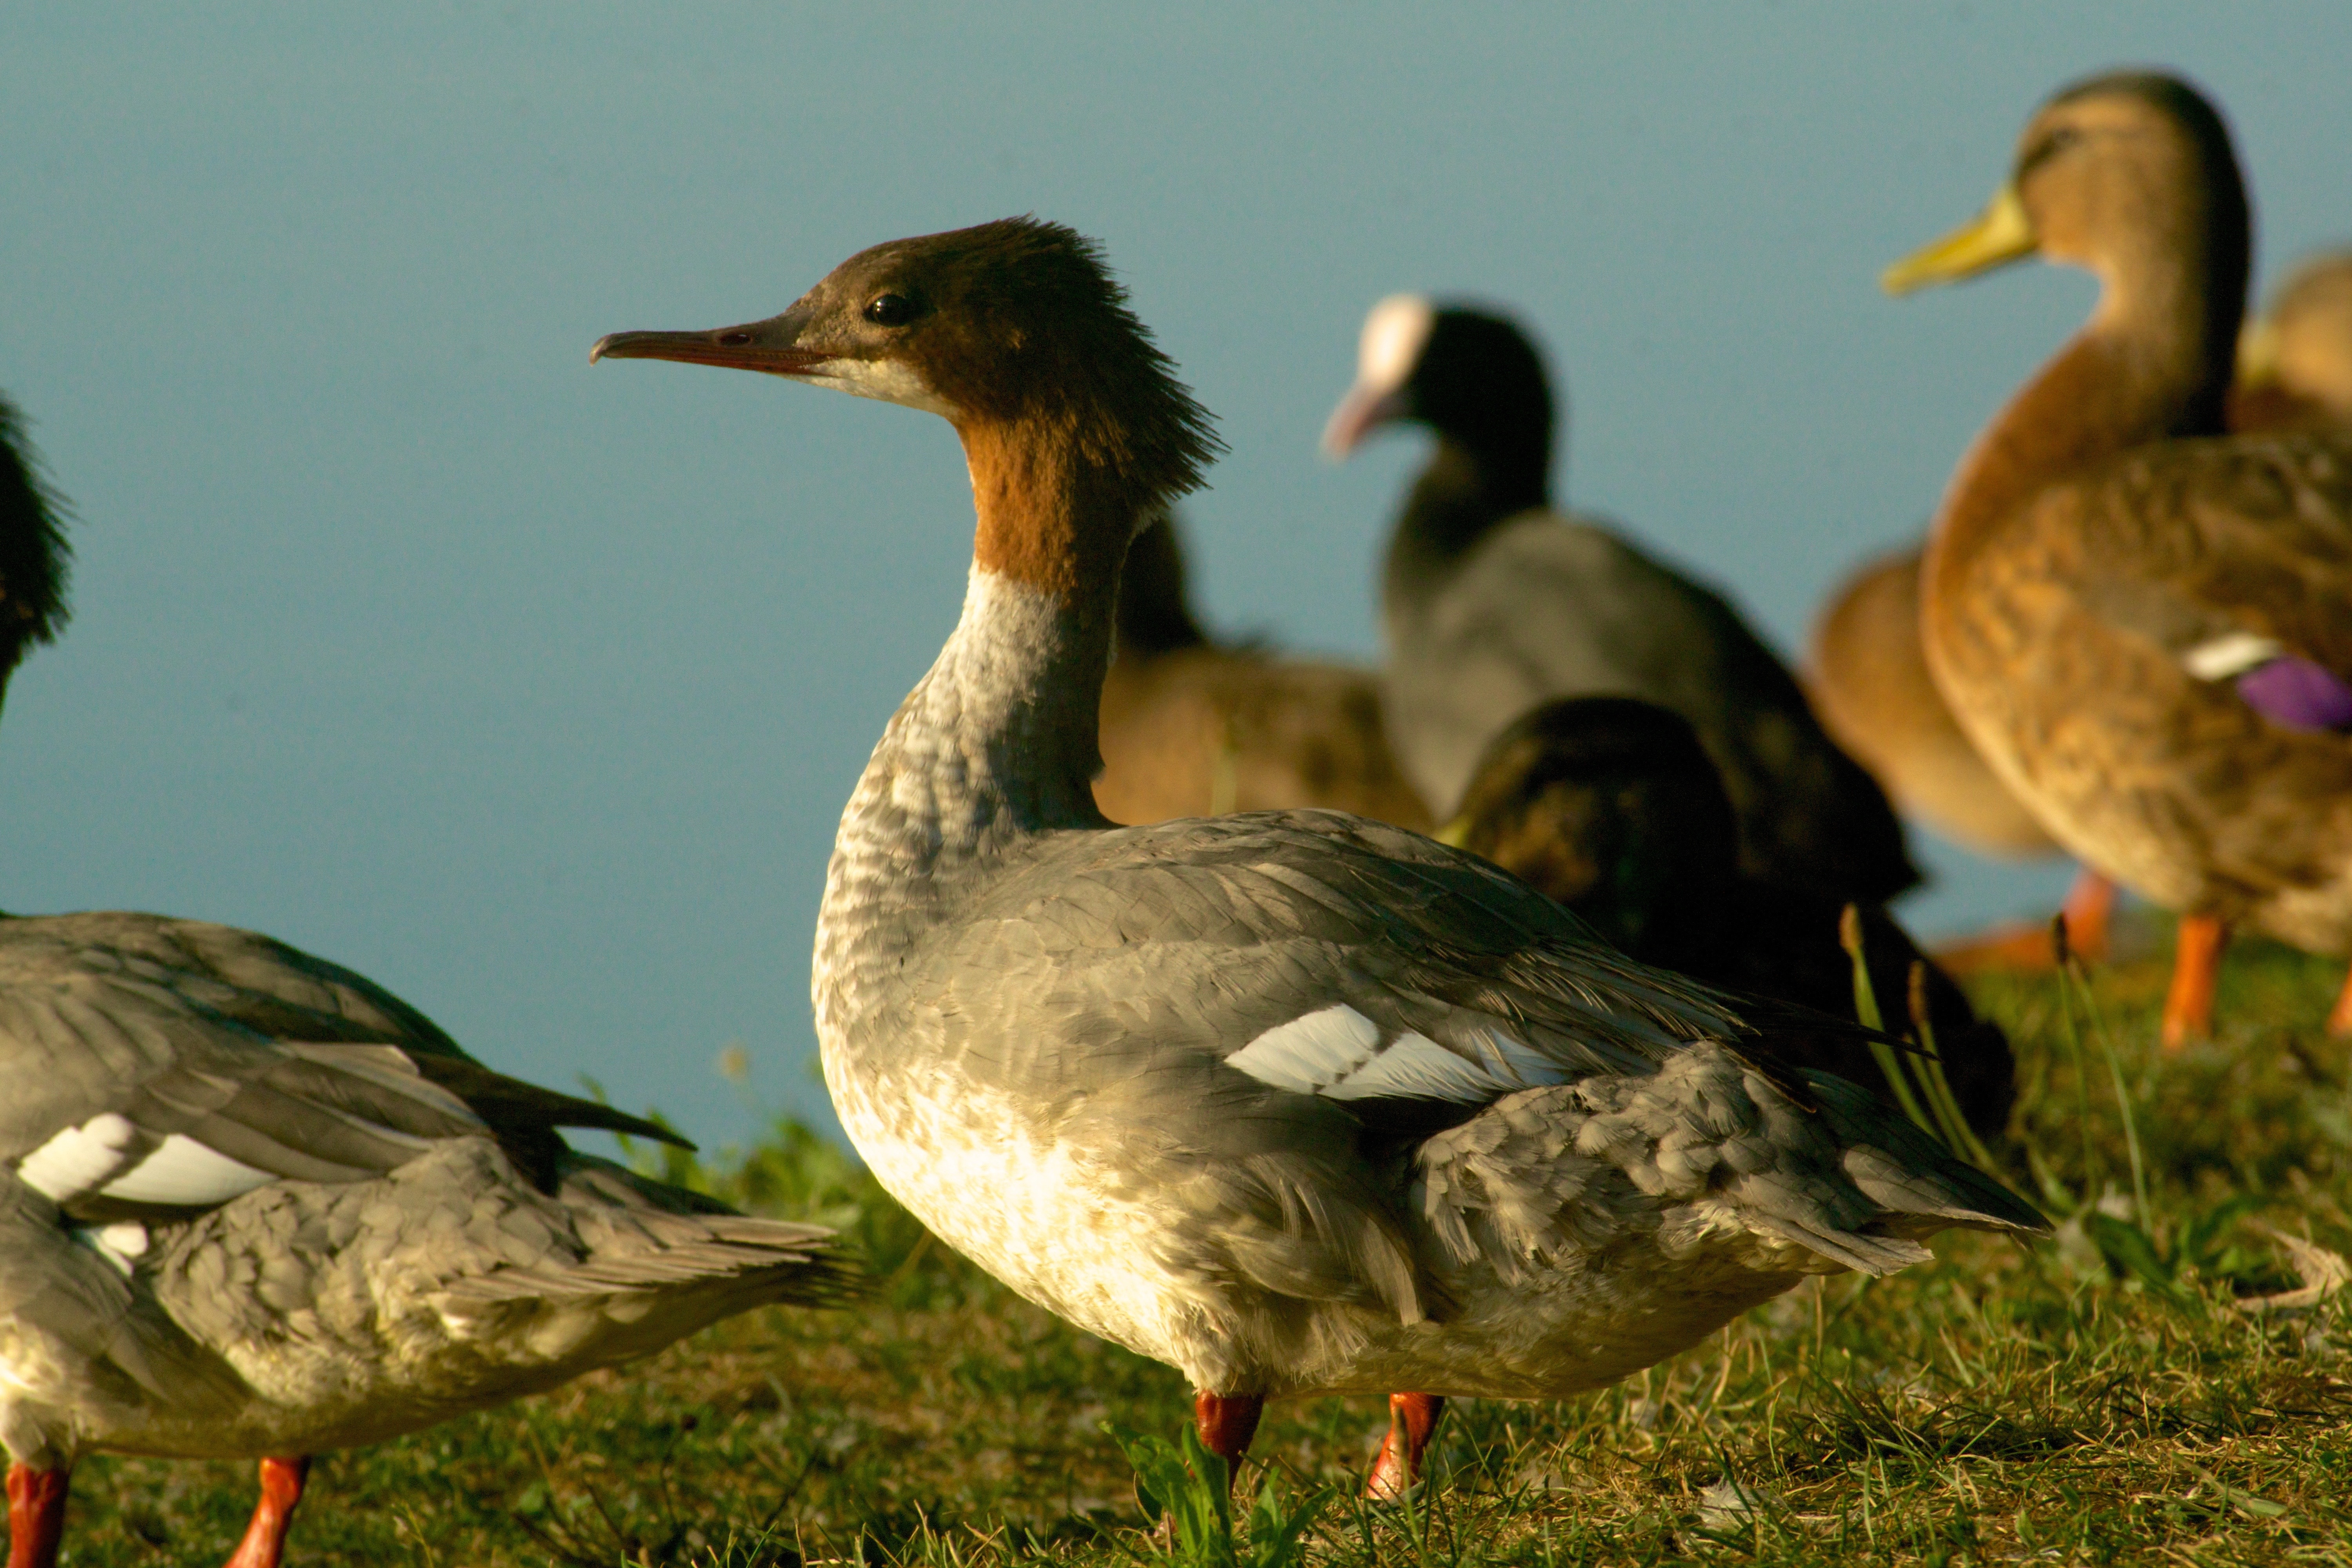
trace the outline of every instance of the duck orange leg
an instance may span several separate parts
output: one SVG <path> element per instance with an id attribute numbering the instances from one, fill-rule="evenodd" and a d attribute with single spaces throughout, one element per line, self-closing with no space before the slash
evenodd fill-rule
<path id="1" fill-rule="evenodd" d="M 2175 965 L 2162 1018 L 2161 1041 L 2166 1051 L 2178 1051 L 2190 1040 L 2210 1035 L 2215 991 L 2222 955 L 2228 942 L 2228 927 L 2219 916 L 2185 913 L 2179 921 Z"/>
<path id="2" fill-rule="evenodd" d="M 2061 907 L 2066 927 L 2068 949 L 2089 963 L 2105 962 L 2108 950 L 2109 924 L 2118 894 L 2115 884 L 2105 876 L 2086 866 L 2082 868 Z"/>
<path id="3" fill-rule="evenodd" d="M 306 1455 L 289 1458 L 264 1458 L 259 1463 L 261 1497 L 245 1535 L 226 1568 L 279 1568 L 293 1510 L 301 1497 L 311 1459 Z"/>
<path id="4" fill-rule="evenodd" d="M 2326 1032 L 2335 1037 L 2352 1036 L 2352 973 L 2347 973 L 2347 980 L 2328 1016 Z"/>
<path id="5" fill-rule="evenodd" d="M 1264 1397 L 1253 1394 L 1222 1395 L 1203 1391 L 1196 1394 L 1195 1422 L 1202 1445 L 1226 1462 L 1229 1493 L 1263 1415 Z"/>
<path id="6" fill-rule="evenodd" d="M 6 1471 L 5 1487 L 8 1502 L 9 1533 L 8 1568 L 55 1568 L 62 1535 L 70 1472 L 67 1468 L 40 1469 L 23 1463 L 11 1463 Z"/>
<path id="7" fill-rule="evenodd" d="M 1400 1393 L 1390 1395 L 1391 1426 L 1368 1476 L 1364 1496 L 1373 1500 L 1392 1500 L 1403 1496 L 1422 1478 L 1424 1456 L 1441 1417 L 1444 1404 L 1444 1396 L 1414 1393 Z"/>

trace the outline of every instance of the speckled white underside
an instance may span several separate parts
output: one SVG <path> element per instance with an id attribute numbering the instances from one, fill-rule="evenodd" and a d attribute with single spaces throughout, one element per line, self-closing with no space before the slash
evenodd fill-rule
<path id="1" fill-rule="evenodd" d="M 1127 1198 L 1079 1152 L 1036 1141 L 1019 1109 L 989 1091 L 929 1083 L 919 1096 L 834 1082 L 835 1101 L 846 1131 L 884 1186 L 947 1243 L 1024 1296 L 1090 1332 L 1181 1369 L 1198 1388 L 1281 1396 L 1412 1390 L 1499 1398 L 1556 1397 L 1605 1385 L 1699 1341 L 1735 1315 L 1834 1265 L 1790 1240 L 1758 1231 L 1733 1203 L 1706 1194 L 1686 1201 L 1645 1194 L 1628 1184 L 1581 1195 L 1563 1190 L 1554 1201 L 1586 1198 L 1583 1213 L 1538 1216 L 1542 1230 L 1581 1233 L 1571 1249 L 1549 1235 L 1531 1250 L 1496 1242 L 1484 1191 L 1465 1183 L 1451 1147 L 1438 1148 L 1449 1182 L 1422 1184 L 1416 1194 L 1458 1233 L 1476 1236 L 1483 1255 L 1443 1270 L 1459 1300 L 1442 1320 L 1405 1325 L 1388 1314 L 1330 1303 L 1302 1309 L 1318 1322 L 1293 1336 L 1326 1353 L 1281 1361 L 1252 1356 L 1242 1325 L 1253 1311 L 1247 1286 L 1183 1275 L 1161 1265 L 1181 1216 Z M 1503 1132 L 1502 1160 L 1520 1167 L 1539 1160 L 1559 1128 L 1537 1091 L 1512 1097 L 1489 1114 L 1523 1123 Z M 1546 1194 L 1534 1184 L 1517 1196 L 1540 1204 Z"/>

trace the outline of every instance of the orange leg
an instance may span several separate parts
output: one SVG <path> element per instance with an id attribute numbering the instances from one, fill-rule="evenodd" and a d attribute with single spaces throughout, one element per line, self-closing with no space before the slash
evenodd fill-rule
<path id="1" fill-rule="evenodd" d="M 1257 1394 L 1222 1395 L 1203 1391 L 1196 1394 L 1196 1426 L 1202 1445 L 1225 1461 L 1229 1492 L 1261 1419 L 1265 1399 Z"/>
<path id="2" fill-rule="evenodd" d="M 2222 955 L 2228 942 L 2229 930 L 2219 916 L 2185 913 L 2179 921 L 2175 966 L 2162 1019 L 2161 1040 L 2166 1051 L 2179 1051 L 2191 1039 L 2210 1035 L 2215 990 Z"/>
<path id="3" fill-rule="evenodd" d="M 8 1502 L 9 1531 L 8 1568 L 55 1568 L 61 1540 L 70 1472 L 66 1468 L 38 1469 L 24 1463 L 11 1463 L 6 1470 L 5 1488 Z"/>
<path id="4" fill-rule="evenodd" d="M 301 1497 L 310 1462 L 308 1456 L 288 1458 L 264 1458 L 259 1463 L 261 1497 L 245 1536 L 226 1568 L 279 1568 L 292 1511 Z"/>
<path id="5" fill-rule="evenodd" d="M 1391 1500 L 1401 1498 L 1422 1478 L 1425 1453 L 1443 1413 L 1444 1396 L 1402 1392 L 1390 1396 L 1391 1425 L 1368 1476 L 1364 1495 L 1372 1500 Z"/>
<path id="6" fill-rule="evenodd" d="M 2328 1016 L 2327 1030 L 2331 1036 L 2339 1037 L 2352 1036 L 2352 973 L 2348 973 L 2345 984 Z"/>
<path id="7" fill-rule="evenodd" d="M 2107 954 L 2110 918 L 2117 900 L 2116 886 L 2102 874 L 2087 867 L 2082 868 L 2062 907 L 2070 950 L 2087 963 L 2102 963 Z"/>
<path id="8" fill-rule="evenodd" d="M 2049 925 L 2011 922 L 1938 946 L 1935 955 L 1939 964 L 1957 977 L 1992 972 L 2047 971 L 2055 965 L 2056 952 Z M 2115 885 L 2099 873 L 2084 867 L 2062 905 L 2070 951 L 2088 962 L 2103 962 L 2107 952 L 2109 920 L 2117 898 Z"/>

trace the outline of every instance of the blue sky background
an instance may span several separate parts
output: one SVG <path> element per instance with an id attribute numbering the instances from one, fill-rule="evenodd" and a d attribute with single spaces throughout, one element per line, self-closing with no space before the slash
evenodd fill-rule
<path id="1" fill-rule="evenodd" d="M 2352 6 L 1195 5 L 1136 18 L 1088 5 L 798 6 L 796 5 L 9 6 L 0 19 L 0 374 L 79 511 L 75 626 L 17 677 L 0 748 L 0 900 L 20 911 L 127 905 L 252 925 L 361 968 L 423 1005 L 490 1062 L 559 1085 L 584 1071 L 713 1142 L 750 1131 L 751 1107 L 713 1068 L 730 1041 L 751 1054 L 751 1099 L 814 1113 L 805 958 L 834 822 L 875 735 L 951 625 L 968 551 L 970 503 L 952 433 L 922 416 L 737 374 L 585 360 L 604 331 L 724 324 L 776 311 L 851 250 L 882 239 L 1032 210 L 1099 236 L 1234 448 L 1188 512 L 1203 607 L 1218 627 L 1369 658 L 1375 558 L 1418 440 L 1391 437 L 1340 468 L 1314 451 L 1367 305 L 1399 288 L 1468 293 L 1513 306 L 1538 331 L 1570 395 L 1566 495 L 1731 590 L 1786 648 L 1846 566 L 1917 528 L 1968 437 L 2088 308 L 2087 277 L 2036 268 L 1899 303 L 1876 293 L 1876 269 L 1981 205 L 2034 102 L 2069 78 L 2123 62 L 2169 64 L 2206 84 L 2231 117 L 2254 188 L 2263 283 L 2310 247 L 2351 236 Z M 2048 904 L 2063 868 L 1999 867 L 1922 842 L 1940 880 L 1908 913 L 1929 931 Z"/>

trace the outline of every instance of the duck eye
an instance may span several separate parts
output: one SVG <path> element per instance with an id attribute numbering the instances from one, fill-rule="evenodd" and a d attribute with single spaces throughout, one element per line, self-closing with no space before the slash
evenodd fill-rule
<path id="1" fill-rule="evenodd" d="M 914 303 L 904 295 L 886 292 L 876 297 L 866 306 L 863 313 L 869 321 L 885 326 L 902 325 L 912 320 L 916 313 Z"/>

